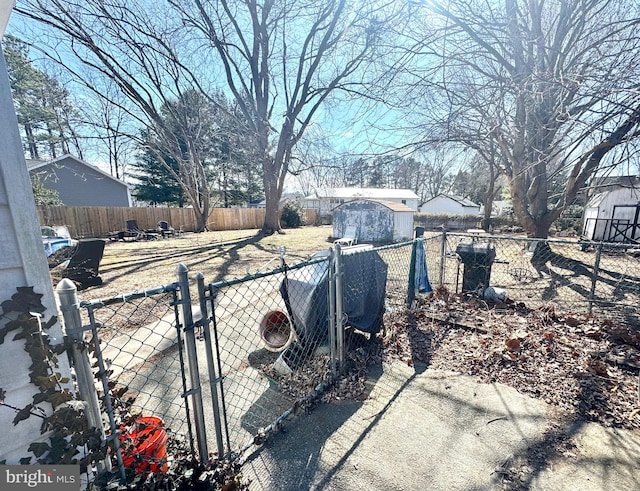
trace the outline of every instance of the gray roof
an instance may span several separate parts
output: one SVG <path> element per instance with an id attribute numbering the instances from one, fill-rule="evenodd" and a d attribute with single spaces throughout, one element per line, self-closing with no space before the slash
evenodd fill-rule
<path id="1" fill-rule="evenodd" d="M 81 164 L 91 168 L 94 171 L 128 188 L 130 187 L 127 183 L 117 178 L 95 166 L 88 163 L 70 154 L 66 154 L 51 160 L 47 160 L 25 159 L 29 171 L 34 171 L 42 167 L 55 164 L 66 159 L 71 159 Z"/>

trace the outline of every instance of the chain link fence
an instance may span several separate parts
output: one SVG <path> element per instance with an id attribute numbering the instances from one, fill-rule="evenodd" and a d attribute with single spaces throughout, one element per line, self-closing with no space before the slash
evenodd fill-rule
<path id="1" fill-rule="evenodd" d="M 84 343 L 92 344 L 94 369 L 100 379 L 103 395 L 115 391 L 140 414 L 160 417 L 176 436 L 184 437 L 198 454 L 234 458 L 262 441 L 295 413 L 311 410 L 348 364 L 380 340 L 386 329 L 385 314 L 410 306 L 417 293 L 443 287 L 452 292 L 474 294 L 487 300 L 523 302 L 532 308 L 554 303 L 556 310 L 585 310 L 603 312 L 637 324 L 640 278 L 639 247 L 626 244 L 589 244 L 576 241 L 526 239 L 493 235 L 444 233 L 404 243 L 375 248 L 367 245 L 323 250 L 300 264 L 288 265 L 281 254 L 281 265 L 269 272 L 259 271 L 241 278 L 207 284 L 202 274 L 196 277 L 197 293 L 189 284 L 186 268 L 179 269 L 178 282 L 151 290 L 78 304 L 77 298 L 63 301 L 63 310 L 76 309 L 79 319 L 69 321 L 65 313 L 66 331 Z M 111 434 L 118 432 L 117 413 L 106 398 Z"/>
<path id="2" fill-rule="evenodd" d="M 443 285 L 455 292 L 473 292 L 481 295 L 488 286 L 494 287 L 488 295 L 505 295 L 513 301 L 526 303 L 532 309 L 551 303 L 559 310 L 587 311 L 606 315 L 630 324 L 638 324 L 638 307 L 640 299 L 640 246 L 631 244 L 582 242 L 577 240 L 536 239 L 460 234 L 447 234 L 443 237 L 444 251 Z"/>
<path id="3" fill-rule="evenodd" d="M 345 363 L 345 353 L 372 341 L 383 328 L 384 311 L 406 303 L 412 242 L 375 249 L 367 245 L 318 252 L 310 260 L 294 265 L 284 265 L 272 271 L 248 275 L 244 278 L 201 286 L 201 307 L 212 328 L 204 327 L 202 338 L 211 330 L 215 354 L 214 371 L 201 369 L 201 380 L 216 380 L 219 384 L 203 384 L 203 399 L 215 416 L 216 406 L 223 407 L 219 428 L 214 435 L 222 434 L 222 441 L 215 441 L 209 432 L 209 447 L 217 446 L 219 453 L 239 453 L 262 441 L 270 431 L 277 428 L 291 415 L 311 408 Z M 199 348 L 199 357 L 207 357 L 207 342 Z"/>
<path id="4" fill-rule="evenodd" d="M 132 401 L 128 411 L 148 416 L 159 416 L 173 432 L 184 437 L 188 434 L 188 423 L 184 398 L 185 382 L 182 377 L 185 363 L 185 355 L 179 332 L 180 324 L 176 321 L 179 317 L 176 311 L 177 299 L 177 289 L 175 285 L 156 289 L 128 294 L 108 299 L 83 303 L 79 306 L 85 310 L 91 331 L 90 344 L 100 351 L 100 357 L 106 371 L 112 392 L 121 394 L 120 399 Z"/>
<path id="5" fill-rule="evenodd" d="M 178 308 L 180 304 L 178 283 L 98 300 L 78 302 L 74 285 L 65 292 L 62 281 L 57 291 L 60 299 L 67 334 L 73 341 L 74 365 L 78 387 L 82 398 L 89 403 L 87 411 L 90 424 L 95 427 L 103 424 L 102 412 L 108 417 L 103 438 L 113 447 L 115 459 L 124 480 L 126 459 L 139 465 L 138 449 L 120 447 L 130 443 L 125 437 L 133 422 L 141 418 L 157 417 L 174 443 L 194 451 L 190 413 L 187 399 L 186 360 L 182 331 L 183 323 Z M 144 456 L 145 465 L 161 466 L 166 464 L 166 455 L 162 455 L 162 462 L 154 462 L 154 456 Z M 103 463 L 98 463 L 99 471 L 103 470 Z M 111 461 L 104 466 L 110 468 Z"/>

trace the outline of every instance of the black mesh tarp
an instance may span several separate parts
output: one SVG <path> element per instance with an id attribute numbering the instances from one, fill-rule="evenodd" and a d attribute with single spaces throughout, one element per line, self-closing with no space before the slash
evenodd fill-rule
<path id="1" fill-rule="evenodd" d="M 380 329 L 384 305 L 387 271 L 387 265 L 375 251 L 370 250 L 365 252 L 344 253 L 342 257 L 343 271 L 343 311 L 346 324 L 366 333 L 376 334 Z M 284 300 L 298 340 L 305 350 L 311 349 L 324 341 L 328 335 L 328 260 L 289 272 L 279 288 Z"/>

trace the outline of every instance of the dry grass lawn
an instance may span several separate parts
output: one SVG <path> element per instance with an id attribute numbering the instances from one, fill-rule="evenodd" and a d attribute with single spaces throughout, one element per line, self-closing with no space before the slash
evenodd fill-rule
<path id="1" fill-rule="evenodd" d="M 279 266 L 278 248 L 284 246 L 286 250 L 286 261 L 292 265 L 306 259 L 314 253 L 332 246 L 331 236 L 333 231 L 331 226 L 309 227 L 286 229 L 284 234 L 277 234 L 266 237 L 258 237 L 258 230 L 241 230 L 206 232 L 198 234 L 186 233 L 183 237 L 151 240 L 107 242 L 99 271 L 104 284 L 78 292 L 81 300 L 107 298 L 129 292 L 153 288 L 176 281 L 176 269 L 182 262 L 188 267 L 192 281 L 197 273 L 202 272 L 207 283 L 243 276 L 258 269 L 269 270 Z"/>

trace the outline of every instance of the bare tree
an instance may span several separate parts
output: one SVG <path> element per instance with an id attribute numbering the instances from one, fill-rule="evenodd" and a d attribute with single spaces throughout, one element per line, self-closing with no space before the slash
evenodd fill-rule
<path id="1" fill-rule="evenodd" d="M 88 125 L 94 130 L 95 143 L 99 150 L 106 149 L 111 176 L 112 175 L 119 179 L 123 179 L 125 175 L 127 164 L 133 158 L 135 151 L 135 141 L 127 135 L 135 133 L 135 128 L 130 128 L 131 119 L 123 108 L 126 104 L 122 99 L 119 89 L 112 84 L 102 84 L 103 90 L 109 96 L 92 98 L 92 108 L 86 108 Z M 119 101 L 117 105 L 109 101 Z"/>
<path id="2" fill-rule="evenodd" d="M 261 233 L 268 234 L 281 231 L 278 206 L 294 149 L 325 100 L 336 90 L 352 90 L 354 83 L 350 78 L 369 61 L 378 35 L 384 24 L 380 17 L 387 6 L 374 2 L 359 2 L 355 5 L 345 0 L 301 0 L 293 1 L 261 0 L 223 0 L 215 1 L 195 0 L 188 2 L 168 0 L 181 13 L 185 24 L 195 30 L 210 43 L 222 63 L 226 83 L 248 122 L 260 156 L 267 212 Z"/>
<path id="3" fill-rule="evenodd" d="M 160 24 L 171 19 L 169 15 L 162 16 L 148 6 L 127 1 L 104 2 L 100 0 L 74 1 L 50 0 L 25 0 L 14 10 L 19 14 L 41 23 L 49 29 L 45 37 L 41 36 L 34 40 L 42 52 L 63 66 L 87 89 L 106 100 L 111 108 L 119 108 L 131 118 L 137 128 L 150 127 L 178 164 L 178 170 L 166 165 L 168 171 L 183 189 L 194 211 L 198 231 L 205 230 L 210 204 L 209 191 L 201 154 L 196 143 L 200 135 L 195 131 L 211 121 L 195 121 L 201 115 L 197 111 L 188 115 L 183 110 L 184 96 L 200 86 L 192 73 L 181 61 L 177 46 L 183 40 L 172 27 Z M 106 87 L 113 83 L 119 90 L 119 96 L 114 96 Z M 139 132 L 131 132 L 127 136 L 143 143 Z M 102 86 L 98 82 L 101 78 L 106 81 Z M 109 131 L 117 129 L 111 124 Z"/>
<path id="4" fill-rule="evenodd" d="M 452 0 L 448 2 L 431 1 L 412 6 L 423 15 L 412 15 L 412 19 L 426 19 L 422 30 L 411 29 L 411 37 L 405 37 L 406 56 L 402 66 L 413 80 L 408 96 L 412 101 L 423 100 L 430 117 L 429 137 L 464 144 L 485 154 L 485 160 L 494 162 L 507 178 L 516 216 L 529 235 L 536 237 L 547 237 L 550 226 L 599 167 L 612 164 L 607 157 L 612 150 L 636 137 L 640 126 L 640 99 L 637 74 L 640 58 L 640 19 L 637 2 L 624 0 L 617 2 L 598 0 L 506 0 L 501 4 L 475 0 Z M 551 183 L 560 179 L 566 182 L 561 192 L 554 196 L 550 190 Z M 414 32 L 426 33 L 418 38 Z"/>

